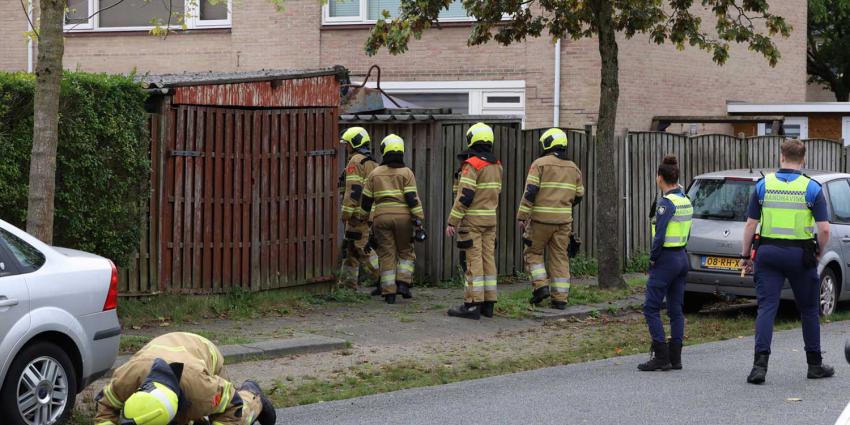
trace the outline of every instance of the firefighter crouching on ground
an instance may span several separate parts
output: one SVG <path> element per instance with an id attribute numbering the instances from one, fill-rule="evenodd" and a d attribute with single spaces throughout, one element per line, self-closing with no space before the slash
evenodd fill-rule
<path id="1" fill-rule="evenodd" d="M 458 234 L 457 246 L 460 250 L 460 261 L 465 274 L 464 304 L 449 310 L 447 315 L 478 320 L 482 314 L 486 317 L 493 317 L 495 304 L 497 300 L 497 270 L 495 260 L 495 246 L 497 230 L 497 210 L 501 188 L 502 166 L 493 153 L 494 134 L 492 128 L 483 123 L 477 123 L 467 131 L 466 136 L 469 149 L 457 156 L 462 162 L 461 167 L 455 177 L 455 188 L 456 198 L 449 216 L 446 231 L 448 238 Z"/>
<path id="2" fill-rule="evenodd" d="M 275 425 L 276 413 L 271 403 L 262 393 L 256 382 L 247 381 L 237 390 L 230 382 L 220 377 L 223 366 L 223 356 L 215 345 L 203 337 L 188 333 L 169 333 L 154 339 L 134 355 L 129 361 L 114 372 L 110 381 L 97 396 L 97 413 L 95 419 L 96 425 L 158 425 L 198 423 L 208 419 L 212 425 L 250 425 L 256 421 L 263 425 Z"/>
<path id="3" fill-rule="evenodd" d="M 524 230 L 523 241 L 525 247 L 523 254 L 527 270 L 531 275 L 534 292 L 530 302 L 536 306 L 551 295 L 553 308 L 566 309 L 570 286 L 570 276 L 568 250 L 572 229 L 572 208 L 579 204 L 584 194 L 581 173 L 576 164 L 566 158 L 567 136 L 562 130 L 554 128 L 544 132 L 540 139 L 543 150 L 542 156 L 533 162 L 530 168 L 526 183 L 526 188 L 517 217 L 520 228 Z M 544 251 L 548 247 L 549 269 L 548 275 L 544 260 Z"/>
<path id="4" fill-rule="evenodd" d="M 342 134 L 340 142 L 348 145 L 351 156 L 345 170 L 345 189 L 342 207 L 342 220 L 345 226 L 343 249 L 343 260 L 339 276 L 339 284 L 351 288 L 357 287 L 359 274 L 361 266 L 368 270 L 371 281 L 376 283 L 378 287 L 373 295 L 380 295 L 380 289 L 378 269 L 378 257 L 374 251 L 366 252 L 369 235 L 369 229 L 368 220 L 355 213 L 359 210 L 366 177 L 376 168 L 377 164 L 371 156 L 370 147 L 371 138 L 366 130 L 361 127 L 353 127 L 348 129 Z"/>
<path id="5" fill-rule="evenodd" d="M 404 165 L 404 140 L 395 134 L 390 134 L 381 141 L 382 163 L 370 173 L 364 186 L 361 207 L 358 213 L 365 220 L 371 213 L 373 218 L 372 231 L 379 259 L 381 292 L 388 304 L 395 304 L 397 293 L 406 299 L 412 297 L 410 289 L 414 268 L 415 254 L 413 244 L 414 228 L 421 229 L 424 218 L 423 208 L 418 198 L 416 181 L 413 172 Z"/>

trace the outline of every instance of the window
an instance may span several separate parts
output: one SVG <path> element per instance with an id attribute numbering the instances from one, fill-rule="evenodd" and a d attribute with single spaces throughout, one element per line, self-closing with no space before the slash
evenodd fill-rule
<path id="1" fill-rule="evenodd" d="M 746 218 L 746 210 L 755 185 L 754 181 L 720 179 L 705 179 L 695 181 L 689 191 L 688 196 L 692 201 L 694 211 L 693 218 L 700 219 L 745 222 Z"/>
<path id="2" fill-rule="evenodd" d="M 829 196 L 829 201 L 832 211 L 832 221 L 843 223 L 850 223 L 850 184 L 848 184 L 847 180 L 838 180 L 827 183 L 827 188 Z"/>
<path id="3" fill-rule="evenodd" d="M 231 23 L 231 10 L 232 0 L 163 0 L 159 1 L 145 0 L 67 0 L 68 8 L 65 18 L 65 31 L 96 30 L 112 31 L 135 30 L 148 30 L 157 26 L 163 27 L 170 24 L 171 28 L 184 28 L 188 29 L 208 27 L 229 27 Z"/>
<path id="4" fill-rule="evenodd" d="M 802 139 L 808 139 L 808 117 L 786 117 L 782 126 L 783 132 L 786 137 Z M 758 136 L 767 136 L 772 135 L 772 131 L 771 124 L 767 123 L 758 123 Z"/>
<path id="5" fill-rule="evenodd" d="M 22 270 L 26 273 L 32 272 L 37 270 L 45 263 L 45 258 L 43 254 L 27 243 L 5 230 L 0 229 L 0 243 L 4 243 L 19 264 Z"/>
<path id="6" fill-rule="evenodd" d="M 434 109 L 443 108 L 451 109 L 451 114 L 469 114 L 469 92 L 465 93 L 407 93 L 391 94 L 395 99 L 407 102 L 414 108 Z"/>
<path id="7" fill-rule="evenodd" d="M 324 23 L 328 24 L 341 23 L 373 23 L 382 17 L 383 11 L 387 10 L 392 17 L 398 16 L 400 7 L 400 0 L 329 0 L 324 8 Z M 439 17 L 441 21 L 467 21 L 471 19 L 464 8 L 461 0 L 454 0 L 448 9 L 441 10 Z"/>

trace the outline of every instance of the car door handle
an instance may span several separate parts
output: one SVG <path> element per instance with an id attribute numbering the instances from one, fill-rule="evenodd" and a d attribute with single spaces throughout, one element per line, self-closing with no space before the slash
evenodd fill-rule
<path id="1" fill-rule="evenodd" d="M 16 299 L 14 299 L 0 298 L 0 308 L 12 307 L 18 305 L 19 301 Z"/>

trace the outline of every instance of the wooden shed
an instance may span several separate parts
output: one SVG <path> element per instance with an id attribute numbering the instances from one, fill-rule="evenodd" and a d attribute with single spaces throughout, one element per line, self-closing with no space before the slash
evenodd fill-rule
<path id="1" fill-rule="evenodd" d="M 338 179 L 337 134 L 341 83 L 347 81 L 347 71 L 342 67 L 305 71 L 266 71 L 235 73 L 196 73 L 142 77 L 142 83 L 153 95 L 149 101 L 151 145 L 151 197 L 137 264 L 122 274 L 122 294 L 142 295 L 160 292 L 179 293 L 224 293 L 238 288 L 254 291 L 330 282 L 337 262 Z"/>

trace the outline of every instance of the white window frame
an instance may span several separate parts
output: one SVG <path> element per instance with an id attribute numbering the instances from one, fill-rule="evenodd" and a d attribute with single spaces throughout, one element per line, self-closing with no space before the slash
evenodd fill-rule
<path id="1" fill-rule="evenodd" d="M 346 0 L 349 1 L 359 1 L 360 5 L 359 11 L 360 12 L 359 16 L 331 17 L 329 11 L 329 1 L 325 2 L 322 9 L 323 9 L 323 25 L 369 24 L 374 24 L 378 21 L 368 19 L 368 0 Z M 463 17 L 439 18 L 439 22 L 474 22 L 475 18 L 471 16 Z M 511 19 L 511 15 L 505 15 L 504 19 L 508 20 Z"/>
<path id="2" fill-rule="evenodd" d="M 96 11 L 100 9 L 100 0 L 88 0 L 89 8 L 88 16 L 94 15 L 87 24 L 74 24 L 64 25 L 64 32 L 114 32 L 149 31 L 155 28 L 154 26 L 110 27 L 100 27 L 100 14 L 95 14 Z M 232 28 L 232 6 L 233 0 L 225 0 L 227 4 L 228 15 L 227 19 L 221 20 L 200 20 L 200 0 L 197 6 L 190 4 L 190 0 L 184 0 L 184 13 L 186 13 L 185 29 Z M 179 30 L 184 29 L 184 26 L 178 23 L 173 23 L 168 28 L 172 30 Z"/>
<path id="3" fill-rule="evenodd" d="M 784 124 L 796 125 L 800 125 L 800 139 L 808 139 L 808 117 L 794 116 L 796 117 L 786 117 L 784 120 Z M 758 135 L 763 137 L 766 133 L 766 129 L 768 128 L 768 124 L 762 123 L 758 123 Z"/>
<path id="4" fill-rule="evenodd" d="M 850 116 L 843 116 L 842 119 L 842 135 L 844 146 L 850 145 Z"/>

